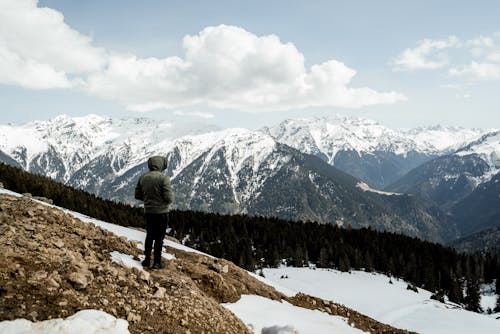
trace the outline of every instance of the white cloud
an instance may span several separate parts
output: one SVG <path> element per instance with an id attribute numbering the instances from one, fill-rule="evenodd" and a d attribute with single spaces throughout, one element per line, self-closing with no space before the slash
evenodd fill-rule
<path id="1" fill-rule="evenodd" d="M 474 81 L 493 80 L 500 80 L 500 64 L 486 63 L 478 63 L 473 61 L 470 64 L 452 68 L 449 69 L 449 74 L 458 77 L 462 77 L 468 80 Z"/>
<path id="2" fill-rule="evenodd" d="M 71 82 L 67 79 L 66 75 L 63 71 L 59 71 L 47 64 L 41 63 L 31 59 L 25 59 L 0 44 L 0 83 L 3 84 L 16 85 L 31 89 L 65 88 L 68 88 L 72 86 Z"/>
<path id="3" fill-rule="evenodd" d="M 500 50 L 498 51 L 492 52 L 487 55 L 487 60 L 494 62 L 500 62 Z"/>
<path id="4" fill-rule="evenodd" d="M 494 38 L 486 36 L 479 36 L 479 37 L 468 40 L 464 43 L 466 45 L 464 46 L 475 47 L 483 47 L 490 48 L 495 46 Z"/>
<path id="5" fill-rule="evenodd" d="M 191 112 L 179 110 L 177 110 L 173 112 L 174 115 L 181 116 L 189 116 L 203 118 L 207 119 L 211 119 L 215 117 L 215 115 L 211 113 L 207 112 L 199 112 L 195 111 Z"/>
<path id="6" fill-rule="evenodd" d="M 417 69 L 432 69 L 447 68 L 447 72 L 451 77 L 464 79 L 469 82 L 495 80 L 500 80 L 500 44 L 499 46 L 500 33 L 496 32 L 488 36 L 481 36 L 463 41 L 454 36 L 451 36 L 444 40 L 434 40 L 426 39 L 419 42 L 416 48 L 404 50 L 392 63 L 396 69 L 416 70 Z M 448 60 L 452 54 L 455 59 L 466 59 L 467 64 L 454 64 Z"/>
<path id="7" fill-rule="evenodd" d="M 230 108 L 251 111 L 277 110 L 313 106 L 331 106 L 356 107 L 384 103 L 392 103 L 404 100 L 404 96 L 395 92 L 381 93 L 369 88 L 353 88 L 348 86 L 356 72 L 342 63 L 335 60 L 312 66 L 310 70 L 305 69 L 303 56 L 292 43 L 282 43 L 276 35 L 257 36 L 239 27 L 222 25 L 203 29 L 198 35 L 184 37 L 183 44 L 185 54 L 183 58 L 176 57 L 140 59 L 132 55 L 112 55 L 106 70 L 90 75 L 86 89 L 90 92 L 105 97 L 118 99 L 128 105 L 129 109 L 143 111 L 161 108 L 176 108 L 200 104 L 218 108 Z"/>
<path id="8" fill-rule="evenodd" d="M 36 0 L 0 0 L 0 82 L 6 84 L 13 84 L 32 89 L 65 88 L 75 85 L 79 80 L 75 81 L 68 79 L 68 75 L 78 74 L 98 70 L 105 62 L 105 54 L 103 50 L 92 46 L 90 38 L 82 35 L 65 24 L 63 15 L 59 12 L 48 8 L 38 8 Z"/>
<path id="9" fill-rule="evenodd" d="M 338 61 L 331 60 L 305 68 L 303 54 L 291 43 L 283 43 L 276 35 L 258 36 L 239 27 L 222 25 L 203 29 L 200 33 L 183 38 L 184 57 L 140 58 L 131 54 L 118 54 L 94 46 L 90 38 L 81 34 L 67 25 L 62 14 L 49 8 L 39 8 L 37 0 L 0 0 L 0 83 L 35 89 L 62 88 L 74 87 L 98 96 L 120 101 L 130 110 L 145 111 L 156 109 L 171 109 L 197 105 L 253 111 L 277 110 L 313 106 L 359 107 L 405 100 L 404 96 L 395 92 L 381 92 L 365 87 L 358 88 L 350 87 L 351 81 L 357 72 Z"/>
<path id="10" fill-rule="evenodd" d="M 456 99 L 469 99 L 473 96 L 471 94 L 467 93 L 456 93 L 455 95 Z"/>
<path id="11" fill-rule="evenodd" d="M 401 70 L 438 69 L 446 66 L 449 62 L 447 53 L 443 51 L 450 48 L 458 47 L 460 43 L 459 39 L 453 35 L 444 40 L 437 40 L 425 39 L 418 42 L 418 46 L 415 48 L 407 48 L 402 52 L 391 62 L 396 69 Z"/>

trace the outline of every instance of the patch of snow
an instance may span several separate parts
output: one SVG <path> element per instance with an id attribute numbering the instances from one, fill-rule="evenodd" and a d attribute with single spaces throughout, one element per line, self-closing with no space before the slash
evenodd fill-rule
<path id="1" fill-rule="evenodd" d="M 272 333 L 294 333 L 293 330 L 301 334 L 328 334 L 332 333 L 341 334 L 359 334 L 364 332 L 350 326 L 347 322 L 345 318 L 330 315 L 326 313 L 315 310 L 311 310 L 295 306 L 286 302 L 280 302 L 254 295 L 242 295 L 238 302 L 231 304 L 221 304 L 232 312 L 246 324 L 255 333 Z M 280 328 L 284 330 L 283 332 L 277 332 Z M 274 332 L 270 331 L 274 329 Z"/>
<path id="2" fill-rule="evenodd" d="M 358 182 L 355 186 L 365 191 L 373 192 L 378 194 L 390 196 L 393 195 L 403 195 L 402 193 L 388 192 L 383 191 L 372 188 L 367 184 L 363 182 Z"/>
<path id="3" fill-rule="evenodd" d="M 121 265 L 122 266 L 129 268 L 136 268 L 140 270 L 143 270 L 142 263 L 138 260 L 134 260 L 133 256 L 128 254 L 124 254 L 117 251 L 114 251 L 110 253 L 112 261 Z M 167 253 L 162 253 L 162 257 L 167 260 L 171 260 L 175 259 L 175 256 L 171 254 Z"/>
<path id="4" fill-rule="evenodd" d="M 18 319 L 10 321 L 4 321 L 0 322 L 0 334 L 89 334 L 129 334 L 128 326 L 128 322 L 122 319 L 118 319 L 111 315 L 102 311 L 96 310 L 82 310 L 65 319 L 54 319 L 38 322 L 34 322 L 24 319 Z"/>
<path id="5" fill-rule="evenodd" d="M 0 194 L 4 194 L 13 196 L 18 197 L 22 197 L 24 196 L 20 194 L 9 190 L 4 188 L 0 188 Z"/>

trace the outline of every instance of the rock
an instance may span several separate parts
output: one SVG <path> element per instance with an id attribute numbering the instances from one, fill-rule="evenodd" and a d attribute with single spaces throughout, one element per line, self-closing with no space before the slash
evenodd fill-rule
<path id="1" fill-rule="evenodd" d="M 60 286 L 60 284 L 53 278 L 49 278 L 47 282 L 50 287 L 59 288 Z"/>
<path id="2" fill-rule="evenodd" d="M 31 232 L 35 231 L 35 227 L 32 224 L 26 223 L 24 224 L 23 225 L 24 229 L 27 231 L 31 231 Z"/>
<path id="3" fill-rule="evenodd" d="M 54 245 L 60 249 L 64 247 L 65 246 L 64 242 L 60 239 L 56 239 L 58 240 L 52 242 Z"/>
<path id="4" fill-rule="evenodd" d="M 229 269 L 229 267 L 226 263 L 226 265 L 223 265 L 217 262 L 212 264 L 208 267 L 218 273 L 228 273 Z"/>
<path id="5" fill-rule="evenodd" d="M 153 296 L 153 298 L 157 298 L 159 299 L 164 298 L 166 293 L 166 289 L 163 287 L 158 287 L 158 288 Z"/>
<path id="6" fill-rule="evenodd" d="M 45 197 L 38 196 L 34 196 L 33 198 L 40 201 L 50 204 L 53 204 L 53 200 L 51 199 L 49 199 Z"/>
<path id="7" fill-rule="evenodd" d="M 92 273 L 88 272 L 74 272 L 69 275 L 68 279 L 73 285 L 76 290 L 79 290 L 84 289 L 90 284 L 93 279 L 93 277 Z"/>
<path id="8" fill-rule="evenodd" d="M 132 322 L 137 322 L 141 321 L 141 316 L 132 312 L 128 312 L 127 317 L 127 321 Z"/>
<path id="9" fill-rule="evenodd" d="M 7 223 L 8 215 L 3 212 L 0 211 L 0 223 L 4 224 Z"/>
<path id="10" fill-rule="evenodd" d="M 31 193 L 24 193 L 21 195 L 27 198 L 32 198 L 33 197 Z"/>
<path id="11" fill-rule="evenodd" d="M 209 265 L 209 269 L 210 269 L 218 273 L 221 273 L 222 269 L 222 265 L 218 263 L 214 263 Z"/>
<path id="12" fill-rule="evenodd" d="M 37 321 L 38 313 L 37 311 L 33 311 L 28 314 L 28 319 L 34 322 Z"/>
<path id="13" fill-rule="evenodd" d="M 41 270 L 32 274 L 31 277 L 32 280 L 40 281 L 46 278 L 47 278 L 48 274 L 46 271 L 42 270 Z"/>
<path id="14" fill-rule="evenodd" d="M 142 270 L 139 274 L 139 279 L 143 281 L 148 282 L 150 281 L 150 273 L 144 270 Z"/>

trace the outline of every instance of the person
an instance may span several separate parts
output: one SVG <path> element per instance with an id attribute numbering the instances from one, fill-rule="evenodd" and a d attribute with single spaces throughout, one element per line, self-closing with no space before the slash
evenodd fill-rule
<path id="1" fill-rule="evenodd" d="M 141 262 L 144 267 L 149 267 L 151 263 L 151 252 L 154 244 L 154 248 L 153 269 L 160 269 L 166 267 L 161 261 L 161 257 L 163 246 L 163 240 L 165 236 L 168 222 L 168 213 L 170 204 L 173 202 L 173 193 L 169 177 L 162 173 L 167 167 L 167 158 L 160 156 L 153 156 L 148 159 L 148 165 L 149 171 L 141 176 L 138 181 L 135 191 L 135 198 L 144 202 L 144 206 L 146 226 L 146 236 L 144 248 L 145 259 Z"/>

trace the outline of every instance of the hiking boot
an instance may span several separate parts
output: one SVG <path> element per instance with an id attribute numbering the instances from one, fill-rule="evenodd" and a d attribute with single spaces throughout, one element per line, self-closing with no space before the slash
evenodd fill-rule
<path id="1" fill-rule="evenodd" d="M 145 258 L 141 263 L 143 267 L 150 267 L 150 260 L 149 258 Z"/>
<path id="2" fill-rule="evenodd" d="M 153 269 L 161 269 L 165 268 L 165 264 L 164 264 L 160 262 L 161 263 L 157 263 L 153 264 L 152 270 Z"/>

